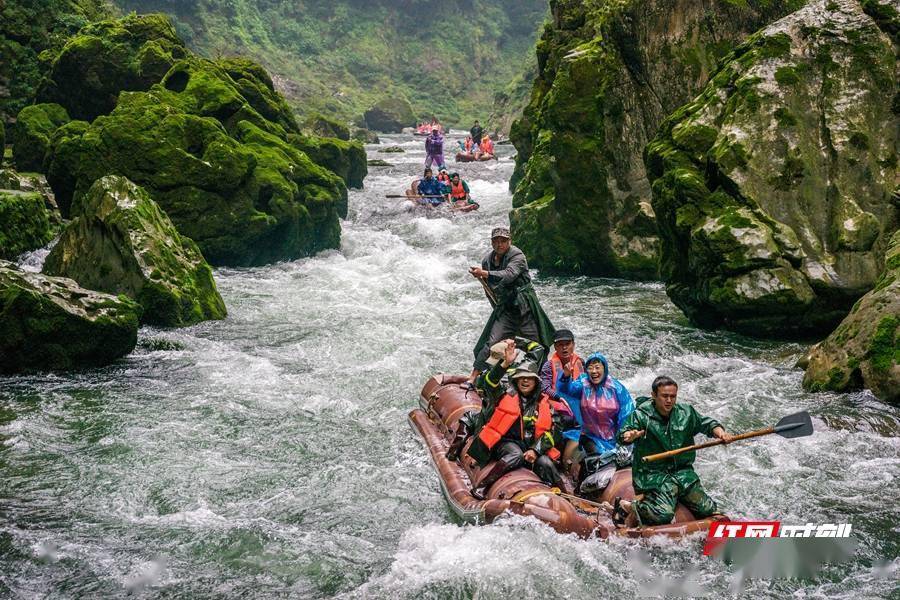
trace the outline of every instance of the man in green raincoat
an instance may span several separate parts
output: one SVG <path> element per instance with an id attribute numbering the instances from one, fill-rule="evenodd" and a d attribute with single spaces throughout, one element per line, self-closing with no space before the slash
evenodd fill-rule
<path id="1" fill-rule="evenodd" d="M 521 337 L 540 342 L 547 349 L 553 344 L 554 327 L 540 305 L 531 281 L 526 258 L 523 252 L 511 243 L 509 229 L 505 227 L 493 228 L 491 239 L 492 250 L 485 255 L 480 267 L 469 267 L 470 274 L 481 281 L 493 309 L 490 317 L 474 349 L 475 359 L 469 381 L 474 383 L 479 374 L 488 368 L 486 360 L 493 345 L 507 338 Z"/>
<path id="2" fill-rule="evenodd" d="M 698 518 L 704 518 L 718 513 L 717 505 L 705 492 L 693 467 L 696 452 L 689 451 L 667 459 L 650 462 L 642 460 L 646 456 L 693 445 L 695 435 L 700 433 L 729 442 L 733 439 L 715 419 L 701 416 L 691 405 L 677 402 L 678 384 L 668 376 L 656 377 L 652 385 L 652 399 L 644 399 L 626 420 L 617 436 L 619 444 L 634 444 L 634 456 L 632 473 L 635 492 L 644 495 L 643 499 L 632 502 L 617 500 L 613 519 L 619 524 L 632 513 L 640 525 L 668 524 L 673 520 L 677 503 L 682 503 Z"/>

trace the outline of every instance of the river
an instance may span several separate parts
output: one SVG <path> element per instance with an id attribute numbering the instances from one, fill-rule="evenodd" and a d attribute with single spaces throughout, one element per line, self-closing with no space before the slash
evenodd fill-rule
<path id="1" fill-rule="evenodd" d="M 537 522 L 517 517 L 491 526 L 459 526 L 444 502 L 432 466 L 406 419 L 425 380 L 434 372 L 469 372 L 472 347 L 490 310 L 479 287 L 465 271 L 488 249 L 490 228 L 508 222 L 512 146 L 499 146 L 500 162 L 459 166 L 482 208 L 474 214 L 446 216 L 408 212 L 384 194 L 401 192 L 422 168 L 422 139 L 387 135 L 380 146 L 368 146 L 369 155 L 395 165 L 371 169 L 364 190 L 351 191 L 341 250 L 262 268 L 216 270 L 216 279 L 229 311 L 228 319 L 178 330 L 141 328 L 137 350 L 107 368 L 78 373 L 0 378 L 0 595 L 28 598 L 137 597 L 346 598 L 633 598 L 647 574 L 668 579 L 675 588 L 722 597 L 742 589 L 754 597 L 882 598 L 897 595 L 900 507 L 896 500 L 900 470 L 900 411 L 865 394 L 804 394 L 795 362 L 805 346 L 695 329 L 668 300 L 661 284 L 604 279 L 536 276 L 537 293 L 556 326 L 574 329 L 581 354 L 600 349 L 609 356 L 611 371 L 636 395 L 646 395 L 653 376 L 665 372 L 682 382 L 680 399 L 715 417 L 732 432 L 767 426 L 789 413 L 807 409 L 814 415 L 815 435 L 791 441 L 773 437 L 703 452 L 696 463 L 707 490 L 731 516 L 796 524 L 851 522 L 860 547 L 851 563 L 829 568 L 815 581 L 741 581 L 734 569 L 700 556 L 703 539 L 604 542 L 559 535 Z M 643 549 L 649 572 L 635 567 L 636 550 Z M 407 152 L 384 155 L 379 148 L 399 143 Z"/>

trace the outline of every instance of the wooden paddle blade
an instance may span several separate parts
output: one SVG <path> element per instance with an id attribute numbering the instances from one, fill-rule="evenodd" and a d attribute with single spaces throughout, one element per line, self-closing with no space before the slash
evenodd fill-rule
<path id="1" fill-rule="evenodd" d="M 774 428 L 774 432 L 785 438 L 790 439 L 812 435 L 813 431 L 811 418 L 808 412 L 804 411 L 784 417 L 778 422 Z"/>

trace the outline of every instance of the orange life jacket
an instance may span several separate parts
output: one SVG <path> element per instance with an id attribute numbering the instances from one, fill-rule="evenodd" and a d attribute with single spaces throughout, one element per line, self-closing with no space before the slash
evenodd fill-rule
<path id="1" fill-rule="evenodd" d="M 501 398 L 490 419 L 481 430 L 478 435 L 479 439 L 490 451 L 518 420 L 521 429 L 520 436 L 524 440 L 524 424 L 521 418 L 520 402 L 518 394 L 511 394 L 507 393 Z M 549 397 L 542 392 L 538 404 L 538 414 L 535 424 L 534 436 L 536 440 L 552 429 L 552 415 Z M 546 454 L 553 460 L 558 460 L 560 453 L 556 448 L 551 448 Z"/>
<path id="2" fill-rule="evenodd" d="M 558 378 L 562 372 L 562 362 L 555 351 L 550 359 L 552 380 L 551 381 L 551 388 L 555 393 L 557 384 Z M 572 373 L 572 380 L 577 379 L 583 372 L 582 366 L 583 362 L 581 358 L 577 354 L 573 353 L 573 359 L 575 363 Z"/>
<path id="3" fill-rule="evenodd" d="M 490 138 L 486 138 L 482 140 L 481 147 L 482 153 L 493 154 L 494 148 L 492 140 Z"/>
<path id="4" fill-rule="evenodd" d="M 451 179 L 451 197 L 457 200 L 461 200 L 466 198 L 466 192 L 462 182 L 461 178 L 458 185 L 452 183 Z"/>

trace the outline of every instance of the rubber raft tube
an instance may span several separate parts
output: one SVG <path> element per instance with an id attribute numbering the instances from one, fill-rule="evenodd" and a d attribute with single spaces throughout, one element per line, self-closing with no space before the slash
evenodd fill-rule
<path id="1" fill-rule="evenodd" d="M 437 472 L 443 494 L 452 509 L 463 522 L 482 524 L 491 522 L 504 515 L 514 514 L 534 517 L 544 522 L 560 533 L 574 533 L 584 538 L 595 537 L 606 538 L 612 535 L 640 538 L 661 535 L 679 537 L 707 530 L 714 521 L 729 520 L 724 515 L 698 520 L 686 507 L 678 505 L 673 524 L 617 529 L 606 512 L 578 499 L 565 499 L 528 469 L 516 469 L 504 475 L 486 490 L 482 500 L 472 495 L 472 482 L 478 482 L 482 473 L 488 473 L 493 462 L 480 469 L 464 450 L 459 461 L 451 462 L 445 456 L 460 417 L 470 410 L 481 410 L 481 401 L 476 391 L 460 386 L 467 379 L 463 376 L 439 374 L 429 379 L 420 393 L 420 408 L 409 412 L 409 421 L 424 442 Z M 612 503 L 616 497 L 634 499 L 630 468 L 618 470 L 602 494 L 589 500 L 593 502 L 606 501 Z"/>
<path id="2" fill-rule="evenodd" d="M 455 157 L 455 162 L 473 162 L 477 160 L 482 162 L 487 161 L 494 160 L 498 160 L 494 154 L 490 154 L 482 155 L 480 158 L 476 159 L 474 154 L 470 153 L 458 152 Z"/>

